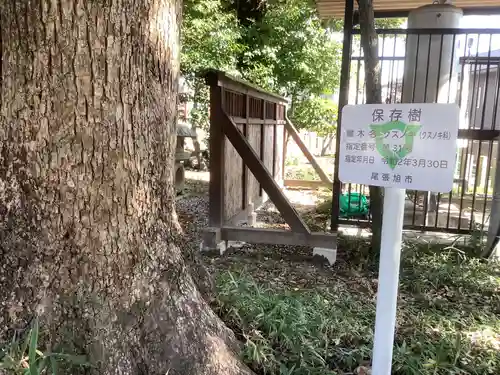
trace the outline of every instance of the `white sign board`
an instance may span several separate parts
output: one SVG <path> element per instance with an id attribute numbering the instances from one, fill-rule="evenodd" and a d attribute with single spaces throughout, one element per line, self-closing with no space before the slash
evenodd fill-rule
<path id="1" fill-rule="evenodd" d="M 456 104 L 412 103 L 410 104 L 369 104 L 344 106 L 342 113 L 339 170 L 339 178 L 343 182 L 404 189 L 447 193 L 452 190 L 456 161 L 458 127 L 459 129 L 459 108 Z"/>

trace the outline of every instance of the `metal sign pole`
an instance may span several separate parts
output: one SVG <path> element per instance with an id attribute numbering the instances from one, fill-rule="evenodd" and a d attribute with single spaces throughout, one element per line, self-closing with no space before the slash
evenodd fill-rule
<path id="1" fill-rule="evenodd" d="M 396 312 L 399 280 L 400 258 L 401 252 L 405 197 L 405 190 L 396 188 L 385 188 L 384 201 L 382 233 L 378 286 L 375 329 L 372 370 L 374 375 L 390 375 L 391 371 L 395 325 L 396 321 Z"/>

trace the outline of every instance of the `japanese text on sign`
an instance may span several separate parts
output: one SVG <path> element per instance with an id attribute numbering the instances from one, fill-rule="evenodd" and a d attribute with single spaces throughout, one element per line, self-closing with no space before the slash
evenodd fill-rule
<path id="1" fill-rule="evenodd" d="M 458 131 L 459 111 L 455 104 L 413 103 L 415 104 L 388 104 L 345 106 L 342 112 L 340 160 L 339 176 L 343 182 L 353 182 L 387 187 L 391 186 L 424 190 L 447 192 L 451 189 L 455 167 L 456 141 Z"/>

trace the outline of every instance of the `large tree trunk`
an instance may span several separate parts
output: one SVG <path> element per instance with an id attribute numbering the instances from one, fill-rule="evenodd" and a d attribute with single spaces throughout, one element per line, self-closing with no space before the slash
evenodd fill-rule
<path id="1" fill-rule="evenodd" d="M 35 314 L 39 315 L 42 329 L 46 330 L 41 345 L 54 347 L 58 344 L 70 351 L 87 353 L 100 374 L 245 374 L 249 372 L 233 354 L 238 348 L 234 336 L 212 312 L 198 290 L 180 251 L 175 245 L 176 225 L 173 194 L 173 169 L 179 42 L 180 0 L 51 0 L 0 0 L 1 94 L 0 132 L 0 343 L 10 339 L 13 330 L 24 326 Z"/>
<path id="2" fill-rule="evenodd" d="M 381 92 L 381 68 L 378 53 L 378 36 L 375 30 L 373 0 L 358 0 L 360 22 L 361 38 L 361 43 L 364 54 L 366 89 L 366 102 L 369 104 L 377 104 L 382 103 Z M 377 256 L 380 252 L 383 209 L 382 189 L 380 187 L 370 186 L 370 202 L 372 221 L 372 234 L 371 245 L 373 253 Z"/>

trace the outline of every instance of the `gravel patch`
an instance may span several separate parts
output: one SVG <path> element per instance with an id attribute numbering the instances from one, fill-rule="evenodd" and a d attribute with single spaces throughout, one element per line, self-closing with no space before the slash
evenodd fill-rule
<path id="1" fill-rule="evenodd" d="M 176 208 L 179 222 L 183 230 L 184 237 L 182 246 L 184 247 L 188 246 L 195 251 L 199 251 L 202 230 L 208 226 L 208 197 L 204 196 L 187 196 L 176 199 Z"/>

